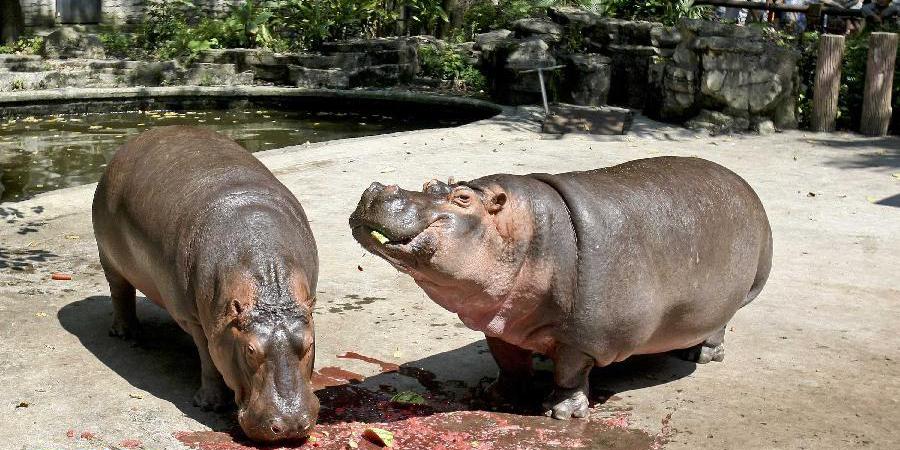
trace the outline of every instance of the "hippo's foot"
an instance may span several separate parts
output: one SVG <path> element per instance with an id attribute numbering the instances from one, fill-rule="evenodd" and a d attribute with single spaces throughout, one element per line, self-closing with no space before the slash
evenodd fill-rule
<path id="1" fill-rule="evenodd" d="M 573 417 L 578 418 L 583 418 L 587 416 L 589 412 L 589 402 L 585 388 L 565 389 L 557 387 L 550 395 L 543 405 L 545 411 L 545 415 L 556 419 L 567 420 Z"/>
<path id="2" fill-rule="evenodd" d="M 700 364 L 705 364 L 712 361 L 721 362 L 724 360 L 725 350 L 724 343 L 714 346 L 707 346 L 706 343 L 702 343 L 684 350 L 682 352 L 683 359 Z"/>
<path id="3" fill-rule="evenodd" d="M 521 379 L 501 373 L 496 380 L 495 380 L 485 388 L 482 394 L 485 400 L 491 403 L 499 404 L 504 403 L 522 403 L 527 396 L 530 384 L 527 378 Z"/>
<path id="4" fill-rule="evenodd" d="M 230 406 L 232 397 L 232 392 L 222 383 L 204 383 L 196 392 L 193 399 L 194 405 L 199 407 L 203 410 L 208 411 L 220 411 L 224 410 Z"/>
<path id="5" fill-rule="evenodd" d="M 116 337 L 126 340 L 137 341 L 139 338 L 141 329 L 140 324 L 136 321 L 130 321 L 115 320 L 109 330 L 109 336 Z"/>

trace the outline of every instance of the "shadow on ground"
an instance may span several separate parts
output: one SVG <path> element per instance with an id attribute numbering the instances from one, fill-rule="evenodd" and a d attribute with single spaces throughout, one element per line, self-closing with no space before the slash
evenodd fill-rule
<path id="1" fill-rule="evenodd" d="M 826 164 L 840 168 L 848 169 L 883 168 L 891 169 L 900 168 L 900 137 L 887 137 L 852 141 L 825 139 L 814 139 L 810 140 L 813 144 L 842 149 L 863 149 L 868 148 L 874 151 L 870 153 L 855 153 L 845 156 L 834 158 Z"/>
<path id="2" fill-rule="evenodd" d="M 628 428 L 627 408 L 616 394 L 657 385 L 687 376 L 694 371 L 696 365 L 667 354 L 639 356 L 609 367 L 595 369 L 591 374 L 592 402 L 596 409 L 618 418 L 596 418 L 563 422 L 540 416 L 540 400 L 552 387 L 552 365 L 547 361 L 537 361 L 532 397 L 504 405 L 486 403 L 480 394 L 495 375 L 497 369 L 483 340 L 399 366 L 352 352 L 336 355 L 339 359 L 356 359 L 375 365 L 382 372 L 368 378 L 337 367 L 319 367 L 314 380 L 322 406 L 317 429 L 326 431 L 316 447 L 331 448 L 330 442 L 341 448 L 367 424 L 390 428 L 407 447 L 427 438 L 442 442 L 463 432 L 470 440 L 489 439 L 510 444 L 491 447 L 496 449 L 517 448 L 530 439 L 537 445 L 549 434 L 559 442 L 582 443 L 610 448 L 646 448 L 661 438 L 641 430 Z M 192 341 L 165 312 L 142 297 L 138 302 L 138 313 L 143 325 L 141 344 L 135 345 L 107 336 L 112 310 L 109 296 L 96 296 L 66 305 L 58 313 L 59 322 L 103 363 L 135 387 L 174 404 L 186 415 L 216 431 L 206 432 L 174 432 L 175 437 L 194 448 L 254 449 L 243 437 L 231 413 L 220 414 L 205 412 L 194 406 L 191 399 L 199 383 L 199 361 Z M 391 402 L 395 394 L 408 391 L 419 393 L 425 404 L 407 404 Z"/>
<path id="3" fill-rule="evenodd" d="M 231 425 L 231 419 L 227 416 L 204 411 L 192 404 L 192 397 L 199 386 L 200 374 L 199 359 L 192 339 L 170 318 L 166 312 L 143 297 L 138 298 L 137 313 L 142 325 L 142 338 L 139 343 L 132 343 L 107 335 L 112 319 L 112 305 L 109 296 L 93 296 L 64 306 L 57 314 L 60 324 L 70 333 L 76 336 L 84 347 L 108 367 L 136 388 L 147 392 L 156 397 L 170 402 L 186 415 L 211 428 L 218 428 Z"/>

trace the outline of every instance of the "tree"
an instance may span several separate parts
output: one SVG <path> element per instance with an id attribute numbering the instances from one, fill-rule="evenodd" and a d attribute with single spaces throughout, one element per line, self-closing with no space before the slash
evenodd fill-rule
<path id="1" fill-rule="evenodd" d="M 0 0 L 0 44 L 11 44 L 17 40 L 24 30 L 24 22 L 22 10 L 19 0 Z"/>

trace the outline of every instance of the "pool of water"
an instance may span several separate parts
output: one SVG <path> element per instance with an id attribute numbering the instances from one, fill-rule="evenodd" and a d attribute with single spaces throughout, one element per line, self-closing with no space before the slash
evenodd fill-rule
<path id="1" fill-rule="evenodd" d="M 193 125 L 207 127 L 226 134 L 252 152 L 300 144 L 426 128 L 454 126 L 463 122 L 453 119 L 418 118 L 410 115 L 399 117 L 368 113 L 291 111 L 264 109 L 225 109 L 219 110 L 175 111 L 156 110 L 106 113 L 69 114 L 9 117 L 0 120 L 0 202 L 21 200 L 38 193 L 97 181 L 117 148 L 127 140 L 150 128 L 169 125 Z"/>

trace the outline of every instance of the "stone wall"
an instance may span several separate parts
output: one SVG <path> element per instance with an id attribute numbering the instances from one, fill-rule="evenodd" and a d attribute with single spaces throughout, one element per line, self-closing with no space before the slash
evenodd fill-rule
<path id="1" fill-rule="evenodd" d="M 520 70 L 561 64 L 567 67 L 547 77 L 549 90 L 557 99 L 583 105 L 613 104 L 641 110 L 651 117 L 720 132 L 796 128 L 796 94 L 799 88 L 796 51 L 781 46 L 766 37 L 761 29 L 686 19 L 673 28 L 651 22 L 633 22 L 603 17 L 572 7 L 551 8 L 549 18 L 524 20 L 515 23 L 512 31 L 502 30 L 479 36 L 475 46 L 495 100 L 511 104 L 536 103 L 541 95 L 534 74 L 520 74 Z"/>
<path id="2" fill-rule="evenodd" d="M 42 55 L 0 55 L 0 92 L 78 87 L 106 88 L 113 87 L 192 85 L 210 86 L 263 84 L 307 88 L 347 89 L 377 87 L 392 87 L 410 83 L 418 70 L 416 38 L 388 38 L 355 40 L 323 44 L 322 53 L 277 53 L 260 49 L 215 49 L 203 51 L 193 61 L 133 61 L 106 59 L 101 42 L 95 34 L 81 32 L 72 27 L 58 27 L 45 37 L 42 47 Z"/>
<path id="3" fill-rule="evenodd" d="M 148 0 L 102 0 L 101 5 L 102 22 L 106 23 L 121 24 L 132 24 L 139 23 L 143 15 Z M 25 22 L 26 26 L 37 27 L 51 26 L 56 24 L 56 0 L 21 0 Z M 230 5 L 241 4 L 245 0 L 194 0 L 194 4 L 201 8 L 205 13 L 219 16 L 224 15 L 228 10 Z"/>

